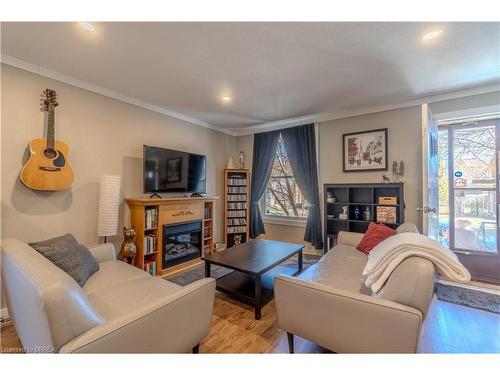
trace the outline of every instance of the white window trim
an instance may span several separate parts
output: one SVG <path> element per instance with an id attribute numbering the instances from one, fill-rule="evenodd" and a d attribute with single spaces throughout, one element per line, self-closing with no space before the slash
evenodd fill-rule
<path id="1" fill-rule="evenodd" d="M 271 216 L 267 216 L 267 215 L 262 218 L 264 219 L 263 220 L 264 224 L 279 225 L 297 227 L 305 228 L 306 226 L 306 219 L 300 218 L 294 218 Z"/>
<path id="2" fill-rule="evenodd" d="M 307 218 L 299 217 L 292 217 L 273 215 L 269 215 L 265 214 L 265 198 L 263 197 L 259 203 L 259 207 L 263 221 L 266 224 L 283 225 L 299 227 L 306 227 Z"/>

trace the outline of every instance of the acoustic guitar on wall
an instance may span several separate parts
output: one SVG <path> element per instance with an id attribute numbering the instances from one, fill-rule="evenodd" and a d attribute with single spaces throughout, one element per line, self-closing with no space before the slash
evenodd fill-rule
<path id="1" fill-rule="evenodd" d="M 46 139 L 34 139 L 29 144 L 30 156 L 23 168 L 21 172 L 20 178 L 23 184 L 32 189 L 37 190 L 49 191 L 64 190 L 70 187 L 74 180 L 74 174 L 71 166 L 68 160 L 68 145 L 63 142 L 55 140 L 55 109 L 58 105 L 56 91 L 49 89 L 45 89 L 41 96 L 41 110 L 45 115 L 45 120 L 47 132 Z"/>

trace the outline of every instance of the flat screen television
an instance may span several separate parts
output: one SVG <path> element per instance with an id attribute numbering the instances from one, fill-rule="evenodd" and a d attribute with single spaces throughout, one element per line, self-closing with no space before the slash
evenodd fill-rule
<path id="1" fill-rule="evenodd" d="M 152 146 L 143 145 L 143 169 L 144 183 L 143 187 L 144 193 L 206 193 L 206 156 Z"/>

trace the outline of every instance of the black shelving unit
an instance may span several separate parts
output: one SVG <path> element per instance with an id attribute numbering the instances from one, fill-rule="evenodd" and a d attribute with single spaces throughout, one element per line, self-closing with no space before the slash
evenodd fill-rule
<path id="1" fill-rule="evenodd" d="M 405 208 L 404 197 L 404 188 L 403 183 L 378 183 L 374 184 L 370 183 L 364 183 L 362 184 L 324 184 L 324 229 L 325 235 L 324 242 L 326 251 L 335 245 L 337 237 L 339 231 L 346 231 L 364 233 L 370 222 L 377 222 L 376 206 L 396 207 L 396 223 L 384 223 L 389 226 L 395 228 L 404 222 L 404 212 Z M 396 204 L 379 204 L 379 197 L 396 197 Z M 339 218 L 343 206 L 347 206 L 348 219 L 343 219 Z M 368 208 L 370 215 L 370 219 L 366 221 L 363 217 L 363 212 Z M 328 202 L 329 193 L 335 197 L 335 203 Z M 359 210 L 359 216 L 355 217 L 355 211 L 357 207 Z"/>

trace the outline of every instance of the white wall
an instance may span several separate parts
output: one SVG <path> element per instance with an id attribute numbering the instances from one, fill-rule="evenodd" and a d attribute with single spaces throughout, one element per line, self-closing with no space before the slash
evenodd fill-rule
<path id="1" fill-rule="evenodd" d="M 142 196 L 142 145 L 146 144 L 182 150 L 207 155 L 208 195 L 223 195 L 223 171 L 230 153 L 234 151 L 234 137 L 150 111 L 9 66 L 2 64 L 1 79 L 2 104 L 1 123 L 1 180 L 1 238 L 13 237 L 26 241 L 37 241 L 70 232 L 81 242 L 90 245 L 98 243 L 97 230 L 97 219 L 99 180 L 102 174 L 118 174 L 122 176 L 122 190 L 124 198 Z M 69 159 L 75 171 L 76 179 L 71 189 L 60 192 L 39 192 L 26 188 L 19 180 L 19 172 L 28 155 L 27 146 L 30 139 L 44 137 L 43 116 L 39 109 L 39 95 L 45 87 L 55 89 L 59 98 L 60 105 L 56 110 L 56 138 L 65 141 L 70 147 Z M 221 235 L 222 204 L 220 199 L 215 208 L 215 238 L 220 241 Z M 124 201 L 120 209 L 120 228 L 123 223 L 128 224 L 128 209 Z M 113 240 L 118 247 L 121 243 L 121 228 L 118 236 Z"/>

